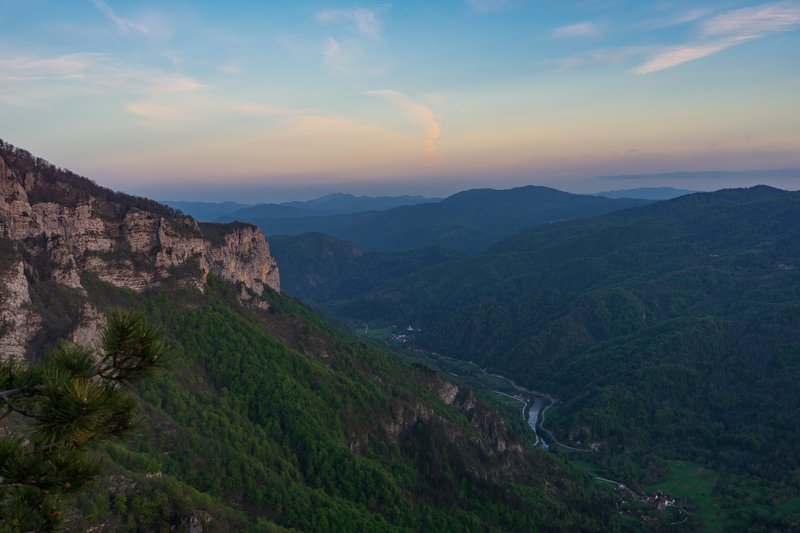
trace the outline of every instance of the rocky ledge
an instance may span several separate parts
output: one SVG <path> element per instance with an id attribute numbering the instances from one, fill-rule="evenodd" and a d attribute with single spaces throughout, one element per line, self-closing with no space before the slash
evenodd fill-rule
<path id="1" fill-rule="evenodd" d="M 48 281 L 83 293 L 82 274 L 89 274 L 116 286 L 140 291 L 171 278 L 202 291 L 209 274 L 214 274 L 238 286 L 243 300 L 262 293 L 265 286 L 280 291 L 279 272 L 264 235 L 257 227 L 247 224 L 198 224 L 195 220 L 154 201 L 114 192 L 99 186 L 89 180 L 54 166 L 0 141 L 0 357 L 24 357 L 30 340 L 36 335 L 41 321 L 31 305 L 30 285 Z M 97 330 L 97 312 L 89 306 L 84 306 L 72 337 L 85 341 Z"/>

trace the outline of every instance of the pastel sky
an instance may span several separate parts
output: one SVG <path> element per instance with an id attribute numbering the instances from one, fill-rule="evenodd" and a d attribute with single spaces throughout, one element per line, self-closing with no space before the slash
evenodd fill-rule
<path id="1" fill-rule="evenodd" d="M 0 138 L 111 187 L 158 198 L 269 201 L 306 198 L 335 191 L 369 194 L 446 194 L 467 188 L 540 184 L 576 192 L 663 185 L 705 190 L 766 182 L 783 188 L 800 189 L 800 174 L 713 177 L 603 178 L 597 177 L 682 171 L 800 169 L 800 0 L 761 3 L 742 0 L 397 0 L 393 2 L 267 1 L 0 0 Z"/>

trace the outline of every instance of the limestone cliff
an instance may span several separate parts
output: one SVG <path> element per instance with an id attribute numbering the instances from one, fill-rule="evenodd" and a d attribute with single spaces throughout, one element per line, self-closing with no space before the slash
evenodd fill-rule
<path id="1" fill-rule="evenodd" d="M 211 245 L 204 256 L 211 271 L 219 276 L 261 295 L 265 284 L 275 290 L 279 290 L 280 282 L 277 264 L 270 253 L 269 246 L 261 230 L 254 226 L 242 223 L 220 224 L 202 223 L 200 227 L 203 233 L 210 241 Z"/>
<path id="2" fill-rule="evenodd" d="M 31 303 L 31 284 L 48 283 L 83 293 L 82 276 L 88 274 L 119 287 L 140 291 L 171 278 L 202 291 L 208 275 L 212 273 L 238 286 L 243 299 L 262 294 L 265 285 L 276 291 L 280 289 L 278 269 L 263 233 L 255 227 L 247 224 L 198 224 L 195 220 L 154 201 L 114 192 L 0 141 L 0 305 L 0 356 L 22 357 L 42 322 Z M 73 324 L 70 337 L 84 341 L 95 339 L 102 317 L 86 302 Z"/>

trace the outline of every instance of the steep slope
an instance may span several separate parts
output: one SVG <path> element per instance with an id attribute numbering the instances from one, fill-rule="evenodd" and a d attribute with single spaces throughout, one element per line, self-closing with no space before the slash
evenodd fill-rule
<path id="1" fill-rule="evenodd" d="M 349 215 L 297 218 L 262 218 L 253 213 L 239 212 L 239 219 L 258 225 L 269 235 L 292 234 L 315 232 L 327 234 L 353 243 L 366 250 L 396 252 L 432 246 L 443 246 L 464 254 L 475 254 L 493 243 L 531 226 L 560 220 L 586 217 L 651 203 L 645 200 L 613 199 L 571 194 L 544 187 L 527 186 L 508 190 L 479 189 L 461 192 L 436 203 L 399 207 L 385 211 L 357 213 Z"/>
<path id="2" fill-rule="evenodd" d="M 3 144 L 0 258 L 4 342 L 13 349 L 6 356 L 36 358 L 59 337 L 70 336 L 91 343 L 105 311 L 118 305 L 143 310 L 153 322 L 163 325 L 176 353 L 173 367 L 161 380 L 143 385 L 139 391 L 144 406 L 140 434 L 130 442 L 108 442 L 100 451 L 106 472 L 93 491 L 73 501 L 67 524 L 71 530 L 135 531 L 174 528 L 200 530 L 407 531 L 614 530 L 623 523 L 613 513 L 613 500 L 598 491 L 592 479 L 532 448 L 526 435 L 517 435 L 469 390 L 462 390 L 423 368 L 406 365 L 338 331 L 279 292 L 274 264 L 261 234 L 248 225 L 200 225 L 150 201 L 114 193 Z"/>
<path id="3" fill-rule="evenodd" d="M 630 482 L 654 481 L 665 474 L 663 459 L 688 459 L 724 472 L 715 490 L 716 505 L 742 524 L 770 524 L 777 529 L 791 529 L 800 516 L 789 514 L 799 493 L 800 454 L 795 444 L 800 438 L 800 259 L 800 193 L 761 187 L 689 195 L 666 202 L 591 219 L 537 227 L 501 242 L 476 257 L 454 260 L 372 287 L 369 291 L 334 294 L 320 303 L 338 315 L 372 322 L 411 323 L 421 330 L 419 341 L 425 348 L 493 368 L 533 388 L 555 393 L 564 403 L 548 412 L 547 421 L 562 441 L 578 448 L 592 442 L 600 452 L 594 457 L 612 472 Z"/>

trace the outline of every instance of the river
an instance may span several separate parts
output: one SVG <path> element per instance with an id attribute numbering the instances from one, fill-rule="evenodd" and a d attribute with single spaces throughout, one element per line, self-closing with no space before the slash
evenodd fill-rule
<path id="1" fill-rule="evenodd" d="M 535 396 L 533 400 L 529 405 L 528 416 L 527 420 L 530 427 L 533 430 L 537 437 L 537 444 L 545 450 L 549 449 L 549 447 L 545 440 L 538 434 L 537 429 L 539 418 L 539 414 L 543 407 L 545 398 L 541 396 Z"/>
<path id="2" fill-rule="evenodd" d="M 594 450 L 575 448 L 564 444 L 558 441 L 551 431 L 545 427 L 545 414 L 548 409 L 557 403 L 557 399 L 547 393 L 529 389 L 519 385 L 513 380 L 505 376 L 488 372 L 472 361 L 465 361 L 456 359 L 438 354 L 432 354 L 434 361 L 440 359 L 454 361 L 462 364 L 465 362 L 473 366 L 482 374 L 486 376 L 500 379 L 507 382 L 512 388 L 514 395 L 498 390 L 493 390 L 493 392 L 513 398 L 523 403 L 522 416 L 536 436 L 536 445 L 548 451 L 550 446 L 542 437 L 542 433 L 546 434 L 555 445 L 578 452 L 590 453 Z M 529 412 L 526 419 L 525 415 L 526 408 Z M 521 397 L 529 399 L 524 401 Z"/>

